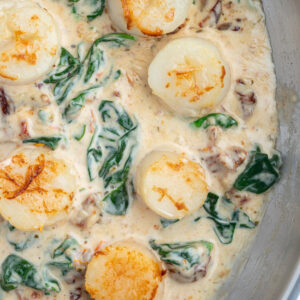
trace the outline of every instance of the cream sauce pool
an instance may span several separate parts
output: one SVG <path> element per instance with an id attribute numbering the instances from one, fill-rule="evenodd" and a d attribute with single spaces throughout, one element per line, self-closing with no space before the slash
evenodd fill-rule
<path id="1" fill-rule="evenodd" d="M 6 291 L 0 288 L 0 299 L 90 299 L 84 288 L 84 276 L 87 265 L 95 253 L 110 244 L 131 238 L 150 249 L 149 242 L 152 238 L 158 243 L 175 243 L 204 240 L 214 244 L 205 276 L 194 282 L 178 282 L 167 271 L 162 278 L 163 295 L 157 295 L 155 299 L 174 300 L 211 299 L 229 274 L 236 258 L 248 246 L 256 232 L 257 228 L 236 228 L 231 244 L 222 243 L 215 231 L 215 224 L 202 207 L 179 221 L 164 228 L 161 222 L 161 217 L 148 207 L 136 193 L 135 178 L 140 163 L 147 153 L 162 147 L 173 147 L 204 168 L 209 192 L 220 196 L 225 195 L 233 204 L 235 209 L 242 209 L 256 226 L 259 222 L 263 211 L 263 195 L 246 190 L 240 191 L 233 188 L 236 179 L 246 168 L 255 145 L 259 145 L 263 153 L 272 156 L 277 134 L 277 116 L 274 96 L 275 80 L 271 51 L 260 1 L 251 0 L 215 1 L 204 1 L 196 0 L 191 4 L 186 21 L 174 32 L 157 37 L 149 36 L 140 36 L 127 47 L 111 47 L 108 43 L 101 46 L 104 56 L 103 62 L 90 83 L 76 82 L 67 98 L 62 105 L 58 105 L 53 90 L 53 84 L 44 82 L 49 73 L 32 83 L 13 85 L 0 81 L 1 117 L 0 145 L 1 161 L 6 160 L 17 147 L 45 148 L 39 143 L 24 145 L 23 140 L 44 136 L 61 136 L 60 142 L 54 151 L 56 157 L 68 163 L 76 179 L 76 183 L 72 208 L 63 219 L 34 231 L 11 230 L 4 214 L 0 221 L 0 263 L 13 253 L 32 263 L 41 271 L 43 265 L 57 281 L 62 291 L 46 294 L 18 283 L 16 290 Z M 151 90 L 148 84 L 148 67 L 158 52 L 171 41 L 183 37 L 196 37 L 205 39 L 216 45 L 230 69 L 230 85 L 224 100 L 210 112 L 230 115 L 239 125 L 225 129 L 216 125 L 205 128 L 192 128 L 190 123 L 199 118 L 182 116 L 168 108 Z M 106 193 L 102 178 L 97 175 L 91 182 L 87 169 L 87 153 L 94 131 L 104 126 L 98 108 L 102 100 L 110 100 L 128 113 L 137 125 L 135 147 L 132 153 L 132 163 L 127 181 L 130 201 L 126 214 L 119 216 L 107 213 L 104 208 L 102 200 Z M 87 21 L 86 17 L 93 9 L 92 1 L 78 1 L 34 0 L 53 17 L 59 34 L 60 46 L 50 73 L 57 67 L 62 46 L 76 58 L 78 44 L 85 55 L 95 39 L 112 32 L 121 32 L 110 19 L 107 9 L 93 20 Z M 61 268 L 47 265 L 53 258 L 53 250 L 68 237 L 74 238 L 79 245 L 73 261 L 74 269 L 62 275 Z M 103 86 L 96 89 L 85 97 L 85 103 L 70 123 L 62 115 L 65 104 L 82 91 L 101 82 L 109 73 L 113 74 Z M 29 239 L 33 240 L 23 250 L 15 251 L 12 241 L 23 242 Z M 158 260 L 158 252 L 153 250 Z M 128 155 L 128 148 L 123 155 Z"/>

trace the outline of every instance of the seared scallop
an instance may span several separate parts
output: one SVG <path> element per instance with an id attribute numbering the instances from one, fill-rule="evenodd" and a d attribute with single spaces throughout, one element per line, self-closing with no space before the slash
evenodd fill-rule
<path id="1" fill-rule="evenodd" d="M 192 0 L 113 0 L 108 0 L 108 7 L 110 16 L 115 25 L 124 31 L 135 34 L 142 35 L 159 36 L 173 31 L 184 22 L 187 16 L 189 8 L 191 4 Z"/>
<path id="2" fill-rule="evenodd" d="M 180 219 L 192 213 L 203 205 L 208 193 L 208 188 L 206 180 L 205 172 L 201 165 L 174 151 L 160 151 L 156 150 L 148 154 L 140 163 L 138 167 L 138 171 L 136 177 L 136 186 L 137 192 L 141 199 L 155 212 L 161 216 L 168 219 Z"/>
<path id="3" fill-rule="evenodd" d="M 200 116 L 215 108 L 220 103 L 227 93 L 230 85 L 230 75 L 229 68 L 223 59 L 220 52 L 216 46 L 210 42 L 200 38 L 188 37 L 174 40 L 169 43 L 158 53 L 149 66 L 148 75 L 148 82 L 154 94 L 158 96 L 162 101 L 174 111 L 180 114 L 188 116 Z"/>
<path id="4" fill-rule="evenodd" d="M 42 229 L 43 226 L 50 225 L 66 217 L 72 205 L 73 201 L 75 185 L 75 178 L 65 161 L 58 159 L 49 151 L 42 147 L 30 147 L 26 148 L 21 148 L 9 157 L 0 163 L 0 214 L 14 226 L 22 230 L 33 230 Z"/>
<path id="5" fill-rule="evenodd" d="M 25 84 L 35 81 L 48 71 L 52 66 L 56 58 L 59 51 L 59 39 L 55 23 L 51 15 L 44 9 L 32 1 L 27 0 L 23 1 L 15 0 L 0 0 L 0 82 L 7 84 Z"/>
<path id="6" fill-rule="evenodd" d="M 131 300 L 153 300 L 158 296 L 162 288 L 162 269 L 160 264 L 150 251 L 146 248 L 138 244 L 132 243 L 121 243 L 107 247 L 102 251 L 98 252 L 91 261 L 88 266 L 85 278 L 85 287 L 93 299 L 100 300 L 118 300 L 122 299 Z"/>

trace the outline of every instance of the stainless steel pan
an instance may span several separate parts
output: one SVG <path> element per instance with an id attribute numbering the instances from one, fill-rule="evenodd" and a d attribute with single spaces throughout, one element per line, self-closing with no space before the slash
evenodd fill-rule
<path id="1" fill-rule="evenodd" d="M 277 77 L 277 99 L 280 121 L 280 136 L 276 147 L 282 152 L 284 165 L 282 171 L 282 178 L 269 195 L 265 215 L 259 227 L 259 231 L 252 245 L 241 258 L 241 262 L 236 264 L 235 271 L 220 291 L 216 298 L 219 299 L 224 298 L 230 300 L 271 300 L 295 298 L 296 292 L 292 293 L 295 296 L 289 296 L 295 287 L 296 282 L 300 272 L 300 166 L 299 162 L 300 154 L 300 58 L 300 0 L 262 0 L 266 16 L 267 25 L 273 50 L 273 55 Z"/>

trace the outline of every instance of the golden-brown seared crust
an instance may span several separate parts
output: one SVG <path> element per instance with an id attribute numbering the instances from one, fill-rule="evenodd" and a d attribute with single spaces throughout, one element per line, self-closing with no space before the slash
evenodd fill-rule
<path id="1" fill-rule="evenodd" d="M 16 227 L 23 230 L 33 230 L 38 229 L 46 225 L 49 225 L 66 215 L 73 202 L 75 186 L 75 178 L 70 172 L 69 168 L 63 160 L 55 158 L 54 155 L 43 147 L 34 147 L 29 149 L 22 149 L 18 151 L 9 158 L 0 163 L 0 214 L 9 221 Z"/>
<path id="2" fill-rule="evenodd" d="M 162 279 L 163 272 L 158 262 L 149 255 L 132 246 L 122 245 L 118 245 L 114 246 L 110 246 L 101 251 L 96 254 L 90 263 L 87 270 L 85 287 L 92 297 L 97 300 L 114 300 L 125 299 L 123 295 L 126 295 L 126 300 L 151 300 L 155 298 Z"/>
<path id="3" fill-rule="evenodd" d="M 66 165 L 61 161 L 54 161 L 46 159 L 44 154 L 40 154 L 36 159 L 34 164 L 29 164 L 24 154 L 20 153 L 11 158 L 12 163 L 3 168 L 0 169 L 0 189 L 3 195 L 6 199 L 13 200 L 13 199 L 24 205 L 28 206 L 32 212 L 41 213 L 52 214 L 62 210 L 67 210 L 72 201 L 73 193 L 68 196 L 70 201 L 69 205 L 64 205 L 60 208 L 59 201 L 61 197 L 68 194 L 60 188 L 46 189 L 43 187 L 55 179 L 55 177 L 66 169 Z M 24 176 L 18 172 L 20 168 L 26 167 L 26 172 Z M 45 196 L 38 201 L 35 196 L 37 194 Z M 49 197 L 53 197 L 53 201 L 49 201 Z"/>

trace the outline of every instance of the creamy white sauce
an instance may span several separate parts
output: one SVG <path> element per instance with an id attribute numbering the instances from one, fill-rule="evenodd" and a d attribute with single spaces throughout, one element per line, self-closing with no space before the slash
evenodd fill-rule
<path id="1" fill-rule="evenodd" d="M 242 29 L 238 31 L 226 30 L 216 30 L 215 26 L 199 27 L 199 23 L 209 12 L 204 8 L 201 13 L 199 1 L 192 5 L 185 26 L 175 33 L 159 37 L 139 37 L 137 41 L 131 45 L 128 51 L 123 48 L 110 48 L 104 46 L 107 63 L 104 70 L 99 71 L 105 73 L 112 64 L 115 70 L 121 69 L 121 78 L 108 84 L 91 95 L 75 121 L 69 124 L 64 121 L 54 98 L 51 85 L 41 84 L 44 78 L 33 84 L 18 86 L 1 85 L 14 103 L 15 112 L 0 119 L 1 160 L 9 156 L 7 142 L 15 142 L 18 146 L 22 146 L 21 122 L 27 122 L 28 135 L 32 137 L 62 134 L 65 138 L 56 150 L 56 155 L 70 163 L 77 178 L 77 182 L 74 206 L 67 220 L 58 223 L 54 226 L 45 227 L 34 244 L 18 254 L 39 266 L 49 261 L 52 241 L 56 239 L 62 241 L 68 234 L 77 239 L 82 250 L 86 249 L 86 261 L 78 266 L 84 269 L 100 242 L 102 247 L 111 243 L 129 238 L 133 238 L 147 246 L 150 239 L 154 238 L 160 242 L 182 242 L 202 239 L 213 243 L 214 247 L 207 275 L 194 283 L 179 283 L 166 275 L 164 279 L 164 300 L 186 300 L 211 299 L 220 285 L 227 278 L 236 257 L 247 247 L 257 229 L 236 229 L 232 243 L 227 245 L 221 244 L 214 232 L 212 221 L 202 217 L 197 223 L 192 220 L 203 214 L 203 209 L 164 229 L 160 224 L 160 217 L 153 212 L 138 198 L 132 199 L 126 216 L 114 216 L 101 212 L 101 200 L 104 194 L 102 179 L 96 178 L 93 182 L 89 181 L 86 162 L 86 153 L 95 124 L 101 124 L 98 107 L 102 99 L 110 99 L 121 105 L 138 120 L 139 127 L 138 144 L 130 174 L 134 176 L 138 163 L 150 151 L 163 145 L 176 145 L 193 160 L 201 163 L 206 169 L 208 185 L 211 192 L 221 195 L 230 189 L 237 176 L 245 167 L 245 162 L 235 170 L 228 170 L 223 173 L 212 173 L 204 162 L 208 156 L 219 153 L 225 153 L 230 147 L 238 147 L 250 152 L 254 144 L 260 144 L 264 152 L 270 155 L 274 145 L 277 133 L 276 103 L 274 99 L 275 79 L 269 42 L 260 1 L 241 0 L 239 4 L 235 1 L 223 1 L 223 12 L 219 24 L 229 22 L 236 23 L 236 19 L 241 19 L 238 24 Z M 238 128 L 224 130 L 216 128 L 217 133 L 211 152 L 206 150 L 212 141 L 213 130 L 191 129 L 190 120 L 169 111 L 151 91 L 147 83 L 147 68 L 159 50 L 171 40 L 186 36 L 199 37 L 209 40 L 217 46 L 228 63 L 231 71 L 231 86 L 228 93 L 216 111 L 228 113 L 239 122 Z M 98 37 L 111 32 L 114 28 L 106 12 L 89 24 L 82 18 L 75 17 L 63 1 L 35 0 L 53 16 L 59 30 L 61 45 L 75 55 L 74 45 L 84 42 L 87 48 Z M 235 90 L 237 79 L 253 80 L 252 90 L 256 93 L 257 102 L 253 115 L 244 119 Z M 89 299 L 84 292 L 83 271 L 80 278 L 69 285 L 55 269 L 53 273 L 59 279 L 62 289 L 60 293 L 45 296 L 38 291 L 39 299 L 70 299 L 70 293 L 76 288 L 82 288 L 82 299 Z M 262 214 L 263 196 L 243 192 L 250 200 L 241 204 L 244 211 L 255 221 L 259 222 Z M 7 223 L 0 220 L 0 263 L 15 250 L 7 243 Z M 15 291 L 3 294 L 1 299 L 34 299 L 32 289 L 20 286 L 18 290 L 25 298 L 18 297 Z M 96 204 L 84 212 L 81 203 L 96 192 Z M 77 141 L 72 137 L 79 132 L 84 123 L 86 127 L 86 133 L 81 141 Z M 74 224 L 86 214 L 88 219 L 86 228 Z M 49 122 L 43 122 L 38 115 L 42 109 L 49 115 Z M 84 88 L 80 82 L 73 88 L 72 95 L 76 95 Z"/>

